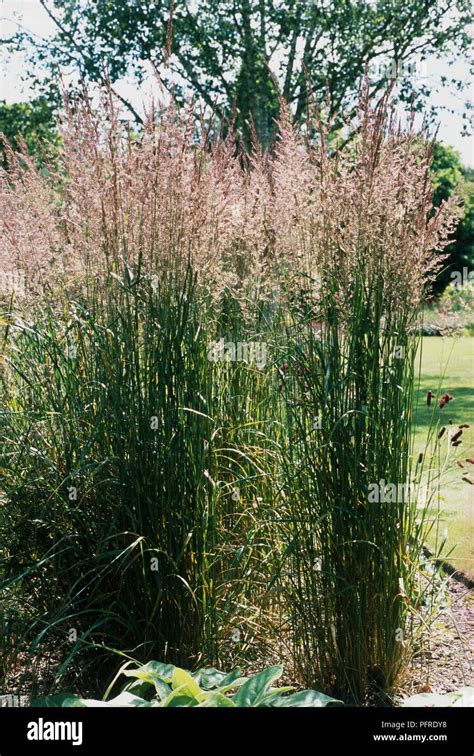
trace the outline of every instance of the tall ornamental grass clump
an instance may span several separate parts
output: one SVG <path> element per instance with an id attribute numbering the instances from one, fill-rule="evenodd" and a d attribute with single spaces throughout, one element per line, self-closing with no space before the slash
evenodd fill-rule
<path id="1" fill-rule="evenodd" d="M 274 546 L 268 522 L 268 468 L 272 451 L 260 428 L 271 401 L 266 370 L 251 364 L 221 363 L 210 358 L 218 328 L 196 290 L 196 279 L 189 273 L 180 291 L 175 281 L 156 289 L 148 280 L 111 277 L 107 282 L 107 300 L 103 291 L 70 302 L 60 314 L 45 306 L 33 323 L 16 316 L 9 329 L 10 347 L 2 386 L 5 403 L 1 415 L 2 492 L 6 502 L 1 516 L 3 607 L 22 611 L 23 625 L 19 641 L 23 649 L 61 648 L 60 676 L 89 644 L 118 648 L 147 659 L 157 648 L 165 658 L 193 663 L 203 655 L 213 659 L 235 655 L 245 640 L 260 635 L 255 604 L 265 592 L 271 573 L 268 560 Z M 231 643 L 230 635 L 236 630 L 242 643 Z"/>
<path id="2" fill-rule="evenodd" d="M 93 311 L 94 300 L 71 302 L 65 319 L 50 312 L 33 324 L 18 320 L 12 326 L 15 350 L 8 360 L 9 371 L 18 381 L 4 385 L 8 409 L 2 412 L 2 488 L 8 504 L 2 520 L 4 578 L 10 591 L 16 591 L 30 614 L 34 642 L 51 634 L 64 639 L 74 629 L 71 653 L 87 638 L 118 647 L 135 648 L 146 658 L 154 646 L 171 658 L 191 659 L 202 647 L 203 610 L 212 595 L 212 565 L 216 524 L 215 495 L 210 482 L 214 474 L 213 434 L 216 426 L 208 413 L 212 406 L 213 376 L 207 361 L 207 334 L 198 318 L 191 279 L 181 293 L 163 288 L 157 293 L 143 281 L 130 285 L 110 280 L 108 308 Z"/>
<path id="3" fill-rule="evenodd" d="M 3 299 L 0 434 L 0 524 L 3 609 L 20 615 L 19 649 L 60 648 L 61 673 L 88 646 L 115 647 L 145 661 L 152 656 L 187 666 L 201 659 L 252 661 L 257 652 L 271 658 L 275 641 L 288 647 L 299 679 L 347 700 L 361 701 L 378 690 L 390 691 L 403 670 L 420 596 L 418 574 L 425 522 L 409 484 L 418 472 L 411 464 L 410 446 L 417 317 L 426 281 L 432 276 L 454 221 L 455 207 L 432 208 L 428 169 L 431 154 L 424 137 L 399 132 L 389 120 L 387 96 L 374 107 L 363 97 L 353 140 L 336 151 L 317 111 L 302 137 L 293 128 L 284 104 L 277 143 L 266 153 L 240 154 L 231 134 L 225 141 L 186 112 L 150 110 L 139 135 L 127 128 L 108 94 L 97 113 L 86 99 L 65 103 L 61 144 L 54 159 L 39 171 L 26 155 L 6 150 L 9 166 L 0 176 L 0 262 L 5 272 L 25 274 L 25 297 Z M 394 485 L 397 494 L 388 502 L 384 488 Z"/>
<path id="4" fill-rule="evenodd" d="M 418 332 L 417 321 L 425 284 L 438 264 L 433 249 L 443 247 L 453 216 L 432 213 L 431 190 L 427 177 L 431 149 L 414 134 L 401 135 L 390 122 L 385 98 L 373 109 L 366 103 L 360 114 L 359 131 L 350 147 L 328 159 L 323 129 L 318 148 L 304 146 L 284 121 L 272 168 L 277 232 L 276 245 L 284 245 L 291 260 L 305 272 L 305 278 L 287 278 L 289 290 L 285 373 L 282 378 L 287 427 L 281 451 L 285 498 L 282 507 L 283 538 L 287 545 L 283 585 L 286 592 L 295 664 L 302 679 L 357 703 L 393 690 L 413 648 L 415 619 L 424 598 L 419 579 L 421 550 L 429 523 L 417 497 L 421 466 L 414 463 L 411 436 Z M 293 222 L 279 225 L 285 211 Z M 291 172 L 298 154 L 298 171 Z"/>
<path id="5" fill-rule="evenodd" d="M 2 227 L 0 257 L 6 269 L 26 272 L 26 297 L 21 301 L 5 300 L 0 425 L 2 584 L 2 608 L 6 626 L 12 612 L 20 618 L 17 647 L 22 650 L 61 649 L 62 673 L 87 644 L 117 647 L 148 659 L 153 653 L 180 664 L 194 663 L 199 656 L 218 657 L 217 639 L 234 652 L 259 632 L 255 601 L 266 589 L 272 540 L 256 515 L 267 507 L 261 496 L 269 452 L 260 442 L 265 411 L 272 403 L 264 364 L 213 358 L 213 344 L 226 340 L 259 340 L 259 316 L 253 314 L 258 268 L 258 253 L 241 263 L 248 247 L 244 217 L 254 212 L 246 193 L 248 183 L 231 142 L 208 145 L 209 134 L 196 143 L 191 113 L 151 113 L 143 133 L 137 137 L 125 129 L 110 99 L 97 115 L 86 101 L 66 104 L 62 146 L 54 163 L 39 171 L 26 155 L 9 154 L 11 168 L 1 176 Z M 243 643 L 229 641 L 236 628 Z"/>

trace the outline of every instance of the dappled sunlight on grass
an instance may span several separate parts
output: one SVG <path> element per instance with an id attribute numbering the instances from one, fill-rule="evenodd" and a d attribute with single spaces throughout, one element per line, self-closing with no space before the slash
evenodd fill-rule
<path id="1" fill-rule="evenodd" d="M 439 509 L 441 516 L 438 528 L 433 528 L 428 544 L 434 546 L 436 541 L 445 538 L 447 529 L 447 539 L 443 553 L 448 554 L 453 565 L 474 576 L 474 487 L 462 479 L 464 475 L 474 481 L 474 465 L 465 462 L 466 458 L 474 458 L 474 337 L 424 337 L 422 345 L 421 376 L 417 399 L 415 450 L 417 454 L 424 449 L 432 411 L 426 407 L 426 394 L 431 389 L 437 397 L 446 392 L 454 397 L 447 407 L 440 411 L 443 424 L 456 426 L 467 422 L 471 427 L 463 431 L 462 444 L 451 451 L 448 468 L 441 481 L 439 492 L 432 508 L 433 517 Z M 465 466 L 461 468 L 456 464 L 456 460 Z M 437 399 L 432 403 L 437 405 Z"/>

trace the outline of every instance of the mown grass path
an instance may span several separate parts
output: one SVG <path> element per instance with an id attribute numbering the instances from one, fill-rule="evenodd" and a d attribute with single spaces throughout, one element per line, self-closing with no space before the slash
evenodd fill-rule
<path id="1" fill-rule="evenodd" d="M 426 407 L 426 393 L 431 389 L 438 397 L 444 392 L 451 394 L 455 398 L 443 410 L 443 420 L 447 425 L 451 419 L 453 426 L 469 422 L 470 428 L 463 431 L 462 444 L 453 450 L 447 470 L 441 482 L 439 497 L 439 506 L 441 513 L 441 521 L 438 535 L 440 539 L 448 533 L 444 554 L 453 549 L 448 560 L 457 568 L 474 577 L 474 486 L 462 480 L 464 472 L 474 481 L 474 465 L 465 462 L 466 458 L 474 458 L 474 337 L 424 337 L 422 345 L 421 376 L 418 394 L 418 404 L 416 418 L 415 453 L 423 450 L 428 429 L 430 415 Z M 428 545 L 434 546 L 436 535 L 433 531 Z M 465 466 L 462 470 L 456 463 L 456 458 Z M 439 508 L 436 502 L 433 513 Z"/>

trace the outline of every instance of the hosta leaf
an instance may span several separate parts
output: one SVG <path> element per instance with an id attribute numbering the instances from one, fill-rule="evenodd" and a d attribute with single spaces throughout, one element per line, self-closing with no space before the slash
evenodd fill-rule
<path id="1" fill-rule="evenodd" d="M 87 705 L 80 696 L 69 694 L 56 694 L 58 695 L 49 696 L 32 701 L 31 707 L 37 707 L 53 708 L 64 707 L 85 707 Z"/>
<path id="2" fill-rule="evenodd" d="M 171 692 L 170 686 L 158 678 L 153 678 L 156 692 L 157 696 L 162 700 L 167 698 Z"/>
<path id="3" fill-rule="evenodd" d="M 144 681 L 139 679 L 131 682 L 125 686 L 124 690 L 143 698 L 150 698 L 150 689 L 153 685 L 155 692 L 159 699 L 163 700 L 167 698 L 171 692 L 171 687 L 156 676 L 149 675 L 151 676 Z"/>
<path id="4" fill-rule="evenodd" d="M 134 669 L 125 669 L 122 674 L 129 677 L 134 677 L 145 680 L 148 677 L 157 677 L 164 681 L 164 682 L 171 683 L 174 672 L 176 668 L 174 665 L 161 663 L 156 661 L 151 661 L 146 664 Z"/>
<path id="5" fill-rule="evenodd" d="M 137 696 L 146 699 L 150 697 L 151 687 L 152 687 L 148 681 L 132 680 L 124 686 L 123 691 L 132 693 Z M 168 695 L 170 691 L 170 688 L 168 688 Z M 161 684 L 165 685 L 164 683 Z"/>
<path id="6" fill-rule="evenodd" d="M 163 701 L 161 705 L 164 707 L 179 707 L 184 706 L 188 707 L 197 705 L 198 701 L 196 697 L 186 694 L 185 690 L 186 686 L 184 685 L 179 687 L 172 691 L 172 692 L 167 699 Z"/>
<path id="7" fill-rule="evenodd" d="M 96 706 L 101 707 L 107 706 L 108 707 L 150 707 L 152 703 L 129 692 L 124 691 L 114 698 L 107 701 L 96 701 L 92 699 L 84 699 L 85 705 L 92 707 Z"/>
<path id="8" fill-rule="evenodd" d="M 149 685 L 154 686 L 156 692 L 160 699 L 166 699 L 171 691 L 167 683 L 171 683 L 174 672 L 176 668 L 172 665 L 162 664 L 158 662 L 152 661 L 147 664 L 134 669 L 125 669 L 122 674 L 128 677 L 132 677 Z"/>
<path id="9" fill-rule="evenodd" d="M 426 693 L 416 694 L 404 700 L 402 704 L 403 707 L 459 707 L 474 706 L 474 688 L 470 687 L 466 687 L 457 691 L 446 693 L 448 694 Z"/>
<path id="10" fill-rule="evenodd" d="M 271 705 L 281 707 L 316 707 L 337 706 L 344 705 L 342 701 L 335 699 L 324 694 L 313 690 L 304 690 L 285 697 L 277 698 Z"/>
<path id="11" fill-rule="evenodd" d="M 33 702 L 32 706 L 59 707 L 248 707 L 318 707 L 343 705 L 343 702 L 313 690 L 290 693 L 295 689 L 291 686 L 275 688 L 269 686 L 283 674 L 282 666 L 269 667 L 251 678 L 240 677 L 240 668 L 226 675 L 215 668 L 204 668 L 192 674 L 186 670 L 156 662 L 151 662 L 138 668 L 123 670 L 124 676 L 131 678 L 118 696 L 108 701 L 82 698 L 76 695 L 64 694 L 47 697 Z M 405 706 L 427 705 L 472 706 L 474 699 L 474 688 L 464 688 L 456 692 L 442 696 L 427 694 L 412 697 L 404 702 Z M 157 695 L 148 701 L 152 693 L 150 685 L 155 686 Z M 225 694 L 237 688 L 237 692 L 231 698 Z"/>
<path id="12" fill-rule="evenodd" d="M 474 707 L 474 687 L 467 687 L 460 688 L 456 693 L 460 694 L 458 699 L 454 701 L 453 705 L 457 707 Z"/>
<path id="13" fill-rule="evenodd" d="M 162 706 L 173 707 L 193 707 L 197 706 L 197 702 L 195 698 L 190 697 L 181 695 L 175 695 L 170 697 L 167 703 L 163 702 Z"/>
<path id="14" fill-rule="evenodd" d="M 235 703 L 229 698 L 217 691 L 212 691 L 204 700 L 198 703 L 198 707 L 235 707 Z"/>
<path id="15" fill-rule="evenodd" d="M 241 669 L 242 668 L 238 667 L 231 672 L 227 674 L 221 682 L 221 687 L 230 685 L 231 683 L 235 683 L 236 686 L 244 683 L 248 678 L 241 676 Z"/>
<path id="16" fill-rule="evenodd" d="M 216 692 L 222 693 L 226 693 L 230 691 L 238 688 L 248 681 L 248 678 L 242 677 L 244 678 L 238 678 L 232 682 L 226 685 L 222 685 L 218 688 Z"/>
<path id="17" fill-rule="evenodd" d="M 261 705 L 268 706 L 273 706 L 275 699 L 284 694 L 295 690 L 294 686 L 285 686 L 287 687 L 276 688 L 272 688 L 265 693 L 261 701 Z"/>
<path id="18" fill-rule="evenodd" d="M 206 690 L 210 690 L 214 688 L 219 687 L 227 676 L 225 672 L 222 672 L 214 668 L 204 668 L 197 671 L 193 676 L 199 685 Z"/>
<path id="19" fill-rule="evenodd" d="M 259 706 L 262 699 L 270 684 L 280 677 L 284 669 L 280 666 L 274 666 L 266 669 L 251 678 L 244 683 L 232 699 L 236 706 L 246 707 L 253 706 Z"/>
<path id="20" fill-rule="evenodd" d="M 189 672 L 179 668 L 175 668 L 172 680 L 172 689 L 175 690 L 180 689 L 184 695 L 196 698 L 203 692 L 195 680 Z"/>
<path id="21" fill-rule="evenodd" d="M 452 705 L 450 702 L 451 700 L 449 695 L 430 693 L 423 693 L 414 695 L 404 700 L 402 704 L 403 707 L 428 707 L 439 706 L 443 707 Z"/>

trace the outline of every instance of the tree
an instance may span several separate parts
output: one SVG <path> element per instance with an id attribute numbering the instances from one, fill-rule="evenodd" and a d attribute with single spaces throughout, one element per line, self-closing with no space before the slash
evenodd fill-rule
<path id="1" fill-rule="evenodd" d="M 452 280 L 451 273 L 456 272 L 461 272 L 465 269 L 474 270 L 474 250 L 472 230 L 474 225 L 474 184 L 471 171 L 463 169 L 459 154 L 451 147 L 436 141 L 434 148 L 433 160 L 431 168 L 434 188 L 434 203 L 437 207 L 457 189 L 463 201 L 463 214 L 454 235 L 454 243 L 447 248 L 448 256 L 444 264 L 444 269 L 438 277 L 433 289 L 435 294 L 440 294 Z"/>
<path id="2" fill-rule="evenodd" d="M 8 104 L 0 101 L 0 133 L 4 135 L 15 151 L 20 147 L 20 141 L 24 142 L 30 155 L 31 155 L 41 162 L 48 150 L 48 146 L 56 144 L 59 138 L 57 133 L 54 112 L 54 103 L 45 97 L 41 96 L 29 102 Z M 2 144 L 0 148 L 0 157 L 5 163 L 5 152 Z"/>
<path id="3" fill-rule="evenodd" d="M 312 0 L 152 0 L 38 0 L 56 24 L 57 35 L 43 43 L 30 39 L 40 60 L 52 69 L 60 64 L 71 67 L 87 80 L 103 82 L 106 75 L 112 83 L 132 72 L 140 81 L 147 61 L 159 68 L 164 84 L 173 90 L 177 100 L 190 91 L 225 121 L 235 109 L 237 124 L 249 138 L 251 119 L 262 143 L 268 143 L 278 109 L 278 88 L 291 105 L 296 119 L 303 119 L 310 95 L 325 98 L 331 115 L 350 105 L 361 76 L 368 65 L 374 93 L 387 84 L 387 78 L 397 77 L 400 98 L 407 102 L 416 94 L 422 100 L 430 93 L 425 83 L 417 89 L 409 63 L 433 54 L 440 56 L 453 49 L 462 54 L 469 46 L 467 27 L 470 16 L 470 0 Z M 135 117 L 139 118 L 131 103 L 125 102 Z"/>

